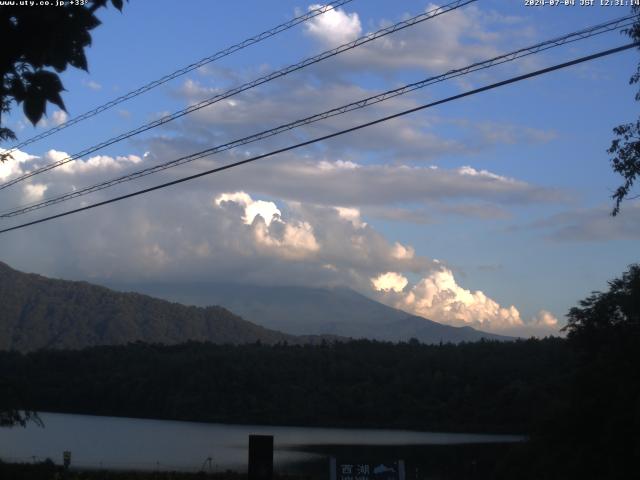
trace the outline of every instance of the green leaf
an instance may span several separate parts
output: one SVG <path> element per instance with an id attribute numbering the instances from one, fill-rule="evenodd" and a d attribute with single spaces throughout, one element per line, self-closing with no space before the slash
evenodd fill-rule
<path id="1" fill-rule="evenodd" d="M 111 0 L 112 2 L 112 4 L 117 10 L 122 11 L 123 5 L 123 0 Z"/>

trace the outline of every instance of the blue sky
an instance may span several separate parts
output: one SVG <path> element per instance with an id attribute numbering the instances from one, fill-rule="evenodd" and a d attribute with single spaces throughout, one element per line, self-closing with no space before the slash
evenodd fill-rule
<path id="1" fill-rule="evenodd" d="M 110 283 L 213 280 L 302 285 L 346 284 L 394 306 L 447 323 L 471 325 L 493 331 L 542 334 L 556 332 L 569 308 L 638 260 L 640 203 L 628 201 L 617 219 L 610 218 L 611 194 L 621 181 L 611 171 L 606 152 L 615 125 L 636 119 L 637 109 L 628 80 L 638 61 L 638 50 L 633 50 L 451 103 L 386 124 L 226 173 L 4 236 L 2 260 L 21 269 L 54 276 Z M 2 191 L 7 207 L 38 200 L 239 137 L 502 53 L 628 14 L 628 7 L 525 7 L 523 2 L 482 0 L 237 96 L 230 100 L 106 149 L 58 170 Z M 104 24 L 94 31 L 88 73 L 70 70 L 63 74 L 67 109 L 71 117 L 307 10 L 311 5 L 298 2 L 132 1 L 119 13 L 112 8 L 99 13 Z M 24 148 L 22 160 L 0 170 L 4 180 L 72 153 L 202 99 L 435 6 L 421 1 L 354 0 L 338 10 L 175 80 L 95 118 Z M 627 39 L 616 31 L 401 97 L 380 105 L 245 148 L 254 154 L 566 60 L 626 43 Z M 207 159 L 63 205 L 3 222 L 9 225 L 209 168 L 246 155 L 244 149 Z M 50 105 L 47 124 L 34 129 L 16 109 L 7 121 L 23 140 L 63 119 Z"/>

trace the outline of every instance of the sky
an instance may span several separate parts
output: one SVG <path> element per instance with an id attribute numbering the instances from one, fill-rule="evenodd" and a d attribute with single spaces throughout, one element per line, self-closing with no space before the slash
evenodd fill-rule
<path id="1" fill-rule="evenodd" d="M 600 290 L 638 259 L 640 201 L 626 200 L 619 217 L 611 217 L 612 193 L 622 181 L 611 169 L 607 152 L 615 125 L 636 120 L 635 90 L 628 81 L 639 61 L 637 49 L 628 51 L 434 107 L 378 125 L 155 192 L 57 220 L 0 235 L 0 260 L 18 269 L 54 277 L 115 285 L 167 283 L 222 282 L 270 285 L 347 286 L 384 303 L 446 324 L 471 326 L 498 333 L 541 336 L 559 333 L 569 309 L 594 290 Z M 237 95 L 0 191 L 3 211 L 60 194 L 252 134 L 329 109 L 628 14 L 629 7 L 568 5 L 528 7 L 524 1 L 480 0 Z M 67 114 L 50 104 L 47 117 L 34 128 L 17 107 L 4 119 L 21 141 L 153 80 L 318 6 L 297 1 L 261 2 L 131 0 L 120 14 L 112 8 L 98 12 L 103 24 L 92 32 L 93 44 L 88 50 L 89 73 L 71 69 L 61 75 Z M 438 6 L 424 1 L 356 0 L 265 41 L 189 73 L 91 119 L 22 148 L 0 170 L 3 182 L 289 65 Z M 3 228 L 82 206 L 277 149 L 551 65 L 627 43 L 628 38 L 616 31 L 435 85 L 390 100 L 22 216 L 0 220 Z"/>

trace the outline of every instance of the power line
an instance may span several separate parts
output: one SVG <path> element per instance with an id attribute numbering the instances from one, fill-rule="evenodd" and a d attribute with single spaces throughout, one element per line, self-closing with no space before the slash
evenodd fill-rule
<path id="1" fill-rule="evenodd" d="M 208 64 L 290 29 L 297 25 L 354 0 L 336 0 L 321 6 L 295 18 L 224 49 L 144 85 L 67 121 L 10 147 L 7 153 L 11 153 L 18 149 L 54 134 L 80 122 L 97 115 L 117 105 L 142 94 L 172 80 Z"/>
<path id="2" fill-rule="evenodd" d="M 373 105 L 446 80 L 489 68 L 557 47 L 632 25 L 637 16 L 631 15 L 593 26 L 523 48 L 461 68 L 451 70 L 443 74 L 435 76 L 366 98 L 292 122 L 192 154 L 181 157 L 159 165 L 149 167 L 55 197 L 6 211 L 0 214 L 0 218 L 8 218 L 23 214 L 73 199 L 174 167 L 276 135 L 292 129 Z"/>
<path id="3" fill-rule="evenodd" d="M 603 57 L 639 46 L 640 42 L 636 42 L 610 49 L 576 59 L 488 85 L 440 100 L 409 109 L 346 129 L 256 156 L 175 180 L 103 201 L 36 220 L 0 230 L 0 234 L 20 229 L 102 206 L 185 182 L 208 175 L 216 173 L 299 148 L 359 130 L 409 114 L 493 89 L 575 65 Z"/>
<path id="4" fill-rule="evenodd" d="M 0 185 L 0 190 L 39 174 L 45 172 L 106 147 L 179 118 L 242 92 L 324 60 L 372 41 L 376 39 L 397 32 L 479 0 L 456 0 L 441 7 L 436 8 L 364 36 L 335 48 L 327 51 L 254 80 L 176 112 L 100 143 L 64 159 L 52 163 L 4 183 Z"/>

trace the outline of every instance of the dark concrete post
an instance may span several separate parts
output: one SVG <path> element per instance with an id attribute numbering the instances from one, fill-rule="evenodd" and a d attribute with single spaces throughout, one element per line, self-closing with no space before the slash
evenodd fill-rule
<path id="1" fill-rule="evenodd" d="M 249 435 L 249 453 L 248 480 L 273 480 L 273 451 L 274 437 L 270 435 Z"/>

